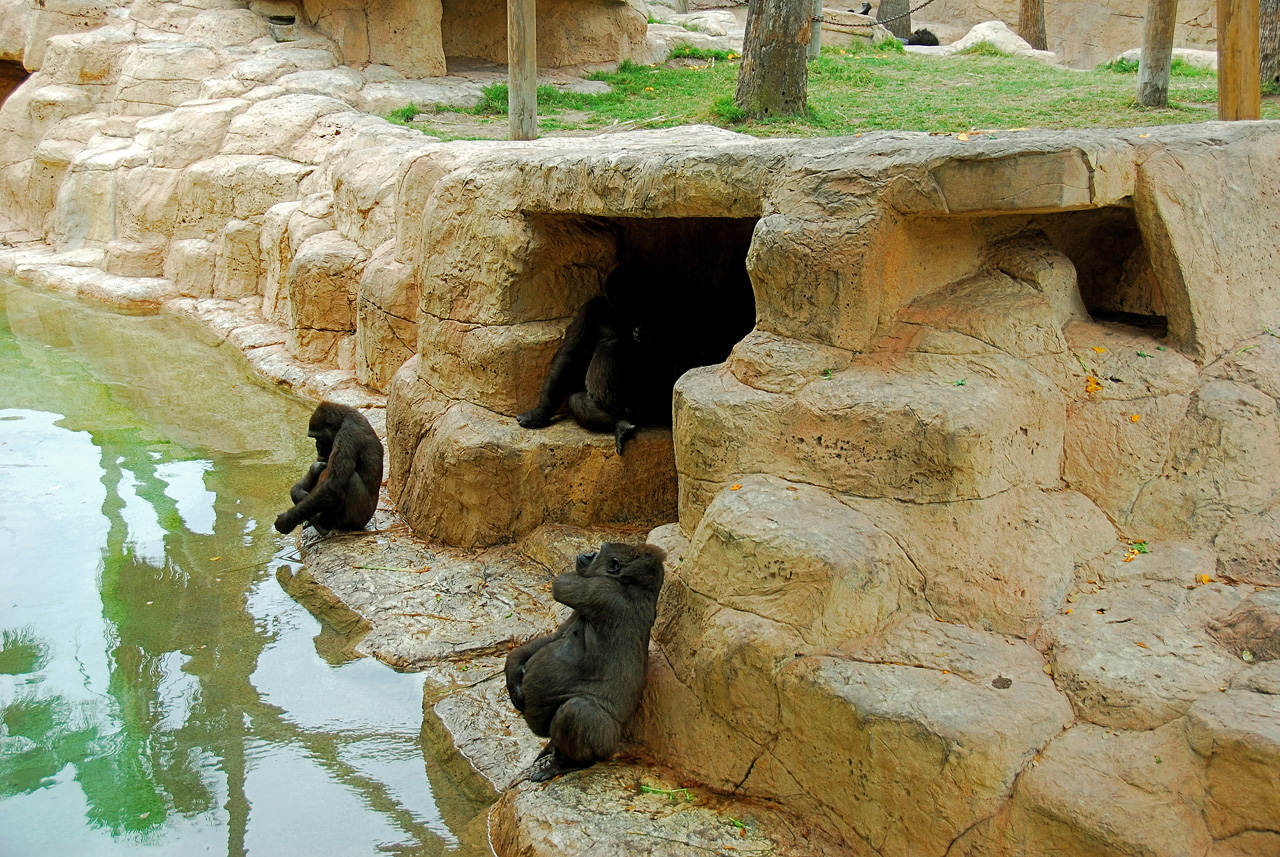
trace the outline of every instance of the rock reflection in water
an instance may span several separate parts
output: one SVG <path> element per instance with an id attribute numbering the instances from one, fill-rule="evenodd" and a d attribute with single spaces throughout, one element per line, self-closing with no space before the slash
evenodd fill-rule
<path id="1" fill-rule="evenodd" d="M 212 346 L 203 331 L 170 316 L 123 316 L 0 281 L 0 587 L 0 854 L 247 853 L 345 855 L 471 853 L 456 833 L 481 810 L 422 753 L 421 680 L 364 660 L 331 667 L 315 653 L 316 622 L 280 590 L 272 574 L 293 546 L 269 527 L 295 471 L 314 454 L 304 433 L 310 405 L 254 383 L 235 349 Z"/>

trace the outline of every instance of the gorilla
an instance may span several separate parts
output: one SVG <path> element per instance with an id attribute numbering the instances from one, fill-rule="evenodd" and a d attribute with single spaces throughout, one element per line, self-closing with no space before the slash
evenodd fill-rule
<path id="1" fill-rule="evenodd" d="M 678 311 L 657 295 L 669 286 L 651 284 L 638 266 L 624 265 L 614 270 L 607 279 L 602 294 L 589 299 L 575 316 L 554 356 L 536 406 L 516 417 L 522 428 L 535 429 L 549 425 L 567 398 L 574 421 L 589 430 L 615 433 L 615 450 L 621 455 L 625 441 L 641 424 L 670 425 L 673 385 L 688 369 L 724 361 L 732 348 L 754 326 L 754 301 L 721 302 L 718 290 L 699 296 L 696 284 L 687 286 L 686 305 Z M 728 288 L 722 293 L 751 295 L 750 281 L 744 269 L 726 278 Z"/>
<path id="2" fill-rule="evenodd" d="M 665 552 L 653 545 L 634 546 L 607 542 L 595 553 L 578 555 L 574 570 L 558 575 L 553 582 L 552 597 L 575 610 L 555 632 L 531 640 L 510 652 L 504 666 L 508 695 L 535 735 L 550 738 L 535 762 L 529 779 L 541 782 L 611 757 L 618 745 L 623 726 L 638 705 L 645 684 L 650 630 L 656 618 L 657 597 L 663 582 Z"/>
<path id="3" fill-rule="evenodd" d="M 921 46 L 938 46 L 939 42 L 938 37 L 930 30 L 923 28 L 918 28 L 905 40 L 905 44 Z"/>
<path id="4" fill-rule="evenodd" d="M 354 408 L 324 400 L 316 408 L 310 418 L 308 436 L 315 439 L 318 459 L 309 468 L 303 478 L 292 487 L 290 494 L 295 506 L 276 517 L 275 528 L 282 533 L 288 533 L 305 521 L 324 536 L 331 530 L 359 530 L 364 528 L 376 511 L 383 470 L 383 446 L 368 420 Z"/>

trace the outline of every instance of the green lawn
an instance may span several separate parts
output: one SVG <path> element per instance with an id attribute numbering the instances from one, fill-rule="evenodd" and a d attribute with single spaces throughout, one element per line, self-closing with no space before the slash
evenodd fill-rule
<path id="1" fill-rule="evenodd" d="M 1135 105 L 1136 65 L 1112 63 L 1091 72 L 1070 70 L 1027 59 L 1009 58 L 984 49 L 948 58 L 909 54 L 892 42 L 887 48 L 827 49 L 809 67 L 808 116 L 761 122 L 743 122 L 732 102 L 738 70 L 737 57 L 722 53 L 676 52 L 667 64 L 653 68 L 626 63 L 616 72 L 592 76 L 610 84 L 613 92 L 597 96 L 566 93 L 549 86 L 538 88 L 539 129 L 544 135 L 564 131 L 590 131 L 612 126 L 655 128 L 695 123 L 709 123 L 760 136 L 830 136 L 889 129 L 947 132 L 1025 128 L 1125 127 L 1196 122 L 1216 118 L 1216 75 L 1176 63 L 1170 86 L 1170 108 L 1144 109 Z M 486 102 L 470 112 L 478 122 L 505 129 L 506 87 L 500 84 L 486 89 Z M 1263 118 L 1280 118 L 1280 101 L 1270 95 L 1263 103 Z M 444 132 L 429 121 L 414 123 L 428 133 L 461 137 L 469 134 Z M 416 111 L 407 109 L 397 118 L 406 121 Z"/>

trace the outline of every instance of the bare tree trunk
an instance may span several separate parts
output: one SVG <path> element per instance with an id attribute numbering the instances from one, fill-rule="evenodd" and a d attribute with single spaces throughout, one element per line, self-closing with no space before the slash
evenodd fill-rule
<path id="1" fill-rule="evenodd" d="M 735 99 L 736 106 L 752 118 L 798 114 L 805 112 L 807 97 L 807 52 L 811 32 L 812 0 L 750 0 L 745 30 L 743 56 L 739 71 Z"/>
<path id="2" fill-rule="evenodd" d="M 1260 82 L 1264 85 L 1280 85 L 1280 0 L 1260 0 Z"/>
<path id="3" fill-rule="evenodd" d="M 876 13 L 876 21 L 881 22 L 909 12 L 911 7 L 910 0 L 881 0 Z M 885 25 L 890 32 L 900 40 L 905 41 L 911 34 L 910 15 L 906 15 Z"/>
<path id="4" fill-rule="evenodd" d="M 1136 98 L 1139 104 L 1148 107 L 1166 107 L 1168 103 L 1168 92 L 1178 0 L 1149 0 L 1144 25 L 1144 37 L 1139 66 Z"/>
<path id="5" fill-rule="evenodd" d="M 1021 0 L 1018 27 L 1018 34 L 1034 48 L 1038 50 L 1048 50 L 1044 14 L 1044 0 Z"/>

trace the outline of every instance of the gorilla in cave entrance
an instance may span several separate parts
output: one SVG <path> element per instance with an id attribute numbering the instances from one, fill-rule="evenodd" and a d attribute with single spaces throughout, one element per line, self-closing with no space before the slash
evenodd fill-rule
<path id="1" fill-rule="evenodd" d="M 626 439 L 641 425 L 671 425 L 672 386 L 688 369 L 725 361 L 734 345 L 751 330 L 755 322 L 754 302 L 745 266 L 724 272 L 720 282 L 710 284 L 656 276 L 636 265 L 622 265 L 609 274 L 601 294 L 589 299 L 575 316 L 553 358 L 536 406 L 516 417 L 520 425 L 531 430 L 549 425 L 566 400 L 575 422 L 589 430 L 614 433 L 616 451 L 621 455 Z"/>
<path id="2" fill-rule="evenodd" d="M 354 408 L 323 400 L 310 417 L 308 436 L 315 439 L 318 460 L 311 465 L 302 479 L 291 488 L 290 495 L 295 505 L 277 517 L 275 527 L 280 533 L 288 533 L 305 521 L 324 536 L 331 530 L 362 530 L 376 511 L 383 470 L 383 445 L 368 420 Z"/>
<path id="3" fill-rule="evenodd" d="M 605 543 L 598 552 L 578 555 L 574 570 L 556 576 L 552 589 L 553 598 L 575 610 L 555 632 L 533 639 L 509 653 L 504 667 L 509 698 L 536 736 L 550 738 L 531 770 L 530 779 L 540 782 L 613 756 L 624 725 L 638 706 L 646 680 L 650 631 L 655 620 L 658 595 L 663 582 L 665 552 L 655 546 Z"/>

